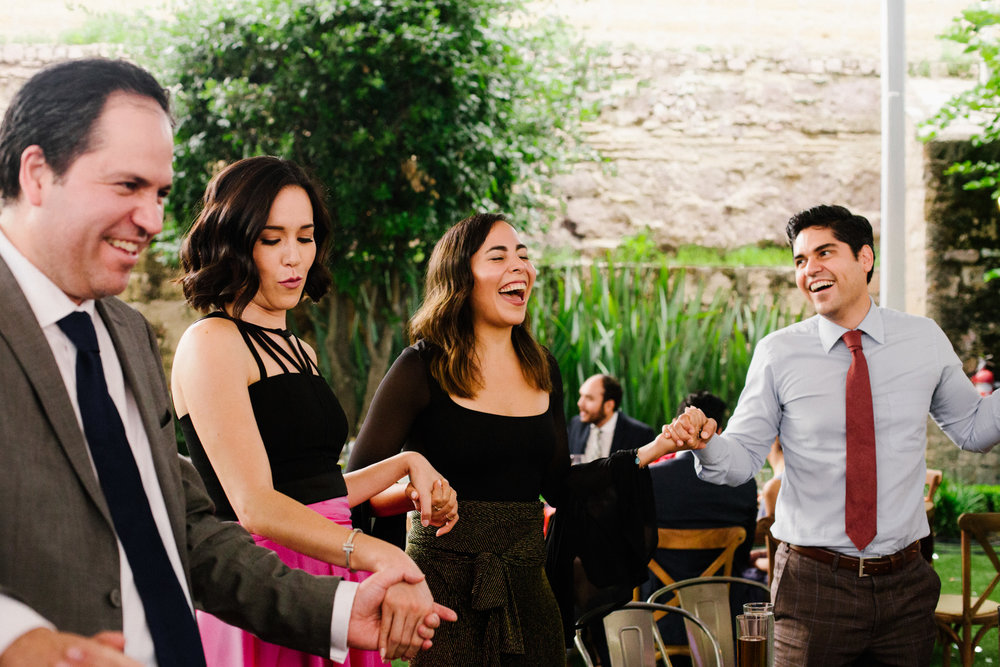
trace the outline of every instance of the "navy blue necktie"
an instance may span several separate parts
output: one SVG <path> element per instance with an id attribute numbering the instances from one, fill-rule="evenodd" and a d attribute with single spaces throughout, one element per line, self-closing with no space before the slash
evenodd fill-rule
<path id="1" fill-rule="evenodd" d="M 77 348 L 76 372 L 77 398 L 86 438 L 103 492 L 111 513 L 115 529 L 126 553 L 143 605 L 160 667 L 203 666 L 205 661 L 198 631 L 192 612 L 159 535 L 120 416 L 108 392 L 95 331 L 91 318 L 87 313 L 76 311 L 56 323 Z"/>

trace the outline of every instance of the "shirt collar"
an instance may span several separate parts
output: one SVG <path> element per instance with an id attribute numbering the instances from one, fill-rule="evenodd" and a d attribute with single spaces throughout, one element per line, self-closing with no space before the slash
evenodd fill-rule
<path id="1" fill-rule="evenodd" d="M 0 256 L 9 268 L 31 308 L 41 328 L 54 324 L 70 313 L 78 310 L 86 312 L 93 318 L 95 311 L 95 300 L 87 300 L 78 306 L 47 276 L 27 259 L 0 230 Z"/>
<path id="2" fill-rule="evenodd" d="M 881 307 L 879 306 L 869 297 L 871 304 L 867 314 L 857 328 L 866 334 L 878 344 L 884 343 L 885 337 L 884 321 Z M 848 330 L 841 326 L 822 316 L 818 316 L 818 332 L 824 352 L 829 353 L 832 348 Z"/>
<path id="3" fill-rule="evenodd" d="M 607 422 L 603 425 L 599 427 L 596 426 L 596 424 L 591 424 L 592 428 L 600 428 L 601 433 L 613 433 L 615 429 L 618 419 L 619 412 L 616 410 L 609 418 Z"/>

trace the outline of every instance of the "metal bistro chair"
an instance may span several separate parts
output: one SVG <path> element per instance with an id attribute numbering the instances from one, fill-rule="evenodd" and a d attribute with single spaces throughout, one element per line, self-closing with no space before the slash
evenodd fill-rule
<path id="1" fill-rule="evenodd" d="M 740 526 L 697 529 L 658 529 L 658 550 L 689 550 L 716 549 L 720 550 L 719 555 L 702 569 L 699 575 L 704 577 L 719 574 L 726 576 L 731 576 L 735 550 L 746 538 L 746 530 Z M 653 557 L 648 566 L 649 570 L 665 585 L 677 583 Z M 689 644 L 671 645 L 664 647 L 668 655 L 689 655 L 692 648 Z M 679 606 L 679 601 L 676 596 L 662 601 L 670 606 Z M 664 615 L 658 612 L 654 617 L 658 620 Z M 637 588 L 634 599 L 639 600 Z"/>
<path id="2" fill-rule="evenodd" d="M 998 602 L 989 599 L 1000 582 L 1000 559 L 989 538 L 1000 531 L 1000 513 L 965 513 L 958 518 L 958 525 L 961 531 L 962 595 L 942 594 L 935 611 L 935 618 L 943 648 L 943 663 L 945 667 L 950 665 L 951 644 L 958 645 L 963 667 L 972 666 L 974 650 L 988 630 L 998 625 Z M 971 557 L 973 541 L 977 541 L 992 565 L 994 572 L 989 584 L 977 595 L 971 591 L 972 562 Z M 976 625 L 980 629 L 973 634 Z"/>
<path id="3" fill-rule="evenodd" d="M 681 608 L 692 613 L 706 625 L 717 640 L 722 652 L 724 664 L 730 666 L 735 664 L 735 644 L 733 632 L 733 618 L 731 609 L 729 592 L 732 584 L 737 583 L 759 588 L 767 592 L 769 599 L 771 589 L 765 584 L 749 579 L 731 576 L 711 576 L 686 579 L 666 586 L 654 592 L 647 601 L 654 604 L 658 598 L 676 595 Z M 686 623 L 689 641 L 693 645 L 703 643 L 703 635 L 692 633 L 692 625 Z M 699 645 L 696 650 L 703 653 L 707 648 Z"/>
<path id="4" fill-rule="evenodd" d="M 574 644 L 588 667 L 594 667 L 594 662 L 583 640 L 583 629 L 597 619 L 602 617 L 612 667 L 653 667 L 656 663 L 658 648 L 666 666 L 671 667 L 671 662 L 667 656 L 653 616 L 656 612 L 680 615 L 701 632 L 706 650 L 692 651 L 692 661 L 695 667 L 724 667 L 723 656 L 718 642 L 706 624 L 693 614 L 681 608 L 654 603 L 632 601 L 625 603 L 616 603 L 599 607 L 582 615 L 575 625 Z"/>

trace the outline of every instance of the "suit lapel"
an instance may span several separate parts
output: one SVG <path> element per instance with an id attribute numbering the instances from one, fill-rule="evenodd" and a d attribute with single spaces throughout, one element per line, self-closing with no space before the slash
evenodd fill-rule
<path id="1" fill-rule="evenodd" d="M 0 258 L 0 310 L 5 314 L 0 320 L 0 336 L 10 348 L 24 374 L 34 388 L 40 405 L 47 417 L 58 440 L 80 481 L 107 521 L 111 523 L 110 514 L 90 459 L 86 443 L 71 400 L 49 344 L 18 284 L 4 261 Z"/>

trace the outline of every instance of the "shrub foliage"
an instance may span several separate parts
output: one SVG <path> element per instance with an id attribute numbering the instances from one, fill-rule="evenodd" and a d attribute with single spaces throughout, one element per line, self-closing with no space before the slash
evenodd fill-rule
<path id="1" fill-rule="evenodd" d="M 326 371 L 350 417 L 357 421 L 398 347 L 424 264 L 434 243 L 447 227 L 476 210 L 503 210 L 523 221 L 537 218 L 548 177 L 568 163 L 581 114 L 588 114 L 583 87 L 589 76 L 586 50 L 574 43 L 561 22 L 527 14 L 518 0 L 186 0 L 176 7 L 176 22 L 149 21 L 142 37 L 152 66 L 175 91 L 176 129 L 175 186 L 168 203 L 180 234 L 193 218 L 208 179 L 222 164 L 261 153 L 291 158 L 309 169 L 326 188 L 334 226 L 332 262 L 336 291 L 314 310 L 305 326 L 314 325 Z"/>
<path id="2" fill-rule="evenodd" d="M 758 341 L 770 332 L 801 319 L 803 312 L 783 305 L 773 296 L 752 298 L 721 290 L 707 294 L 705 281 L 690 278 L 683 270 L 670 268 L 664 264 L 643 264 L 616 262 L 609 257 L 605 262 L 540 269 L 530 308 L 535 332 L 557 359 L 563 378 L 567 416 L 574 414 L 579 387 L 593 373 L 608 373 L 622 381 L 624 411 L 656 428 L 672 419 L 678 405 L 689 392 L 711 390 L 733 408 L 742 390 L 753 351 Z"/>

